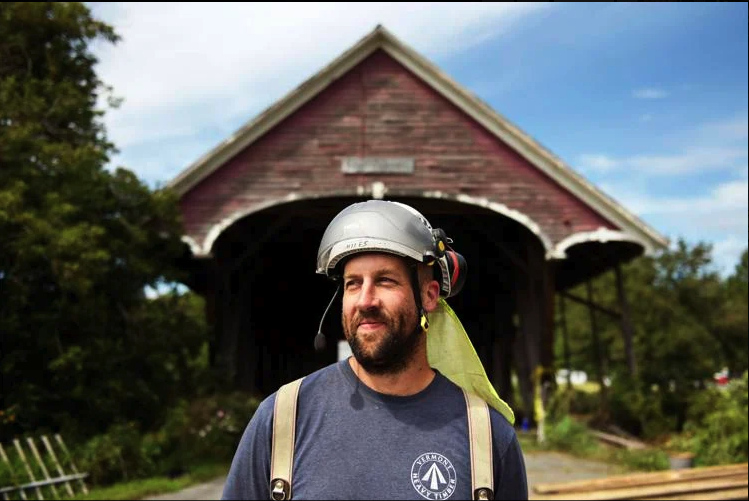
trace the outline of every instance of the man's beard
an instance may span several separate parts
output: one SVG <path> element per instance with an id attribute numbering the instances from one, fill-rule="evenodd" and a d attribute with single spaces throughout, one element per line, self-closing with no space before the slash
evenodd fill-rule
<path id="1" fill-rule="evenodd" d="M 405 314 L 399 313 L 396 318 L 392 318 L 381 311 L 365 315 L 357 314 L 348 325 L 344 324 L 344 330 L 353 355 L 359 364 L 368 372 L 375 375 L 397 374 L 403 371 L 413 358 L 421 339 L 422 330 L 418 324 L 413 328 L 408 326 L 415 324 Z M 358 324 L 365 319 L 384 323 L 385 333 L 377 334 L 378 342 L 370 352 L 365 352 L 360 335 L 357 332 Z"/>

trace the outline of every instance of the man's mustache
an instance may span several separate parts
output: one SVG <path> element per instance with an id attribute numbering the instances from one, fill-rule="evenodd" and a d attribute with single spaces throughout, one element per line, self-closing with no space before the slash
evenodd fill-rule
<path id="1" fill-rule="evenodd" d="M 389 318 L 381 312 L 374 312 L 369 314 L 366 313 L 362 314 L 357 314 L 353 319 L 354 325 L 358 326 L 365 321 L 370 322 L 389 323 Z"/>

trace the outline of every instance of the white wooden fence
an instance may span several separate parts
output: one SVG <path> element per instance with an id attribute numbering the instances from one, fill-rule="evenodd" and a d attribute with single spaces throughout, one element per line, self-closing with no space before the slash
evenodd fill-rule
<path id="1" fill-rule="evenodd" d="M 54 438 L 58 447 L 57 453 L 51 441 L 44 434 L 40 438 L 47 456 L 46 462 L 42 457 L 33 438 L 26 437 L 27 453 L 20 439 L 13 439 L 13 447 L 8 446 L 8 452 L 0 443 L 0 468 L 7 468 L 12 479 L 11 485 L 0 485 L 0 494 L 3 500 L 18 499 L 27 500 L 29 495 L 33 495 L 35 499 L 61 499 L 65 497 L 72 497 L 76 495 L 74 487 L 78 487 L 80 493 L 87 494 L 88 490 L 84 480 L 89 473 L 79 473 L 64 442 L 59 434 L 55 434 Z M 71 470 L 66 472 L 63 467 L 64 463 Z M 13 456 L 17 456 L 20 461 L 12 461 Z M 28 456 L 34 459 L 35 463 L 29 461 Z M 64 458 L 64 462 L 60 463 L 59 456 Z M 60 456 L 60 451 L 66 456 Z"/>

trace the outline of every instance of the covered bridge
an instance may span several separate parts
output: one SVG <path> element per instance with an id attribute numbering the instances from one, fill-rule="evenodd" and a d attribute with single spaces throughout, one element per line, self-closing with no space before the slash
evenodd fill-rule
<path id="1" fill-rule="evenodd" d="M 664 247 L 666 240 L 465 89 L 379 25 L 370 34 L 181 173 L 169 184 L 179 195 L 191 257 L 191 288 L 206 297 L 209 320 L 214 328 L 210 361 L 238 388 L 267 395 L 283 383 L 337 360 L 337 345 L 329 340 L 340 332 L 340 301 L 330 311 L 323 327 L 329 339 L 327 352 L 315 353 L 312 341 L 335 286 L 315 273 L 316 252 L 324 230 L 334 215 L 349 203 L 374 198 L 402 201 L 416 207 L 434 226 L 444 228 L 468 263 L 468 279 L 463 293 L 449 300 L 464 324 L 500 396 L 511 400 L 511 370 L 517 373 L 525 409 L 531 409 L 534 373 L 553 367 L 554 295 L 635 257 Z"/>

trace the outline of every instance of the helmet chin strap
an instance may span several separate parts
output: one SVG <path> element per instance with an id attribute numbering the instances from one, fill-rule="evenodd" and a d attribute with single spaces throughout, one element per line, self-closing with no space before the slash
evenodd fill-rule
<path id="1" fill-rule="evenodd" d="M 427 316 L 422 304 L 420 293 L 420 284 L 418 274 L 418 265 L 414 265 L 411 270 L 411 280 L 417 312 L 419 316 L 419 323 L 415 329 L 416 331 L 420 328 L 425 332 L 429 329 L 429 324 Z"/>

